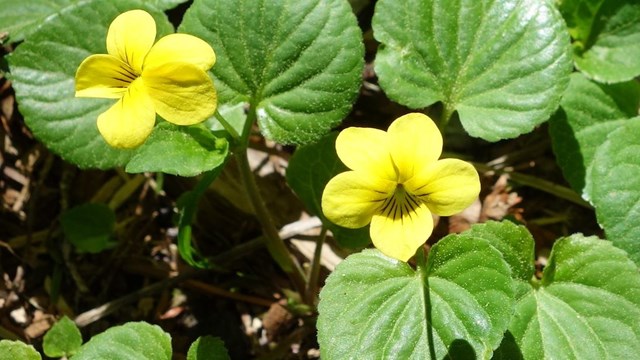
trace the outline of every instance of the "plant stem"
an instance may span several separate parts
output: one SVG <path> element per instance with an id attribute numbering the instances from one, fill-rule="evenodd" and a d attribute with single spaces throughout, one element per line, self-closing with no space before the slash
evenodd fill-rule
<path id="1" fill-rule="evenodd" d="M 239 143 L 241 141 L 241 137 L 240 136 L 230 123 L 220 114 L 218 110 L 217 109 L 214 115 L 215 117 L 221 124 L 234 140 Z"/>
<path id="2" fill-rule="evenodd" d="M 291 255 L 284 242 L 280 237 L 267 208 L 259 189 L 249 163 L 247 152 L 250 130 L 252 125 L 256 118 L 255 111 L 255 105 L 251 104 L 243 133 L 243 137 L 236 156 L 242 180 L 247 190 L 249 199 L 254 209 L 256 215 L 261 225 L 265 240 L 266 247 L 274 260 L 289 276 L 300 295 L 303 295 L 306 288 L 306 280 L 302 269 L 299 264 Z"/>
<path id="3" fill-rule="evenodd" d="M 309 275 L 307 285 L 307 292 L 306 290 L 307 302 L 309 304 L 314 304 L 317 296 L 318 282 L 321 264 L 321 258 L 322 250 L 326 237 L 327 229 L 323 226 L 321 232 L 316 240 L 316 245 Z"/>

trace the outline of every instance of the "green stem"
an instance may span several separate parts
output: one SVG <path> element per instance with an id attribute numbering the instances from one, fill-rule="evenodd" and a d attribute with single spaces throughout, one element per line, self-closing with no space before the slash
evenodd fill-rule
<path id="1" fill-rule="evenodd" d="M 322 249 L 326 238 L 327 230 L 325 227 L 322 227 L 321 233 L 316 240 L 316 245 L 309 275 L 307 285 L 307 289 L 306 293 L 307 297 L 307 304 L 314 304 L 316 299 L 318 286 L 318 281 L 321 265 L 321 259 Z"/>
<path id="2" fill-rule="evenodd" d="M 230 123 L 220 114 L 218 110 L 217 109 L 214 115 L 215 117 L 221 124 L 234 140 L 238 143 L 242 140 L 240 136 Z"/>
<path id="3" fill-rule="evenodd" d="M 470 162 L 478 171 L 483 172 L 493 171 L 498 174 L 508 174 L 511 180 L 517 183 L 537 189 L 546 192 L 555 196 L 569 201 L 588 209 L 592 209 L 591 205 L 583 199 L 577 193 L 571 189 L 537 177 L 515 172 L 498 169 L 492 167 L 481 163 Z"/>
<path id="4" fill-rule="evenodd" d="M 433 332 L 432 317 L 432 308 L 430 296 L 430 288 L 427 267 L 427 258 L 424 246 L 420 246 L 415 255 L 417 267 L 417 272 L 419 272 L 423 285 L 423 303 L 426 320 L 425 324 L 426 328 L 427 340 L 429 345 L 430 359 L 436 360 L 435 348 L 435 344 Z"/>
<path id="5" fill-rule="evenodd" d="M 277 263 L 290 277 L 298 292 L 303 295 L 306 288 L 306 280 L 302 269 L 297 261 L 292 257 L 283 240 L 279 235 L 261 194 L 250 166 L 247 153 L 250 129 L 256 118 L 255 113 L 255 106 L 252 104 L 249 111 L 243 134 L 242 142 L 239 147 L 236 156 L 241 176 L 256 215 L 261 225 L 263 233 L 265 237 L 265 243 L 268 250 L 272 257 Z"/>

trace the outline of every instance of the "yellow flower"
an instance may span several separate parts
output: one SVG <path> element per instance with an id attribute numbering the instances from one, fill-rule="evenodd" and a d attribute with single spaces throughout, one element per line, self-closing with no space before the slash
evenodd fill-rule
<path id="1" fill-rule="evenodd" d="M 216 60 L 214 52 L 210 45 L 198 38 L 187 34 L 173 34 L 163 37 L 154 44 L 156 33 L 156 25 L 152 16 L 143 10 L 132 10 L 115 17 L 108 30 L 106 44 L 108 54 L 98 54 L 87 57 L 80 65 L 76 74 L 76 96 L 120 99 L 113 106 L 99 116 L 97 122 L 98 129 L 108 144 L 117 148 L 133 148 L 143 143 L 152 131 L 155 124 L 156 113 L 169 122 L 179 125 L 191 125 L 204 121 L 214 113 L 217 105 L 217 98 L 213 83 L 206 71 L 212 67 Z"/>
<path id="2" fill-rule="evenodd" d="M 406 262 L 428 238 L 433 230 L 432 213 L 445 216 L 460 212 L 476 199 L 480 190 L 479 176 L 473 166 L 463 161 L 455 159 L 438 160 L 442 151 L 442 136 L 433 121 L 424 114 L 412 113 L 396 119 L 386 132 L 377 129 L 350 127 L 341 132 L 336 141 L 337 155 L 351 171 L 344 172 L 331 179 L 323 191 L 322 206 L 324 214 L 330 221 L 347 228 L 362 228 L 371 222 L 370 233 L 374 245 L 385 255 Z"/>

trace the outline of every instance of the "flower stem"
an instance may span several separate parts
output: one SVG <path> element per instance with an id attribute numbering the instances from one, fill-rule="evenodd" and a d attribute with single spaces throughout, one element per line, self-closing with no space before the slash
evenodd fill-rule
<path id="1" fill-rule="evenodd" d="M 326 237 L 327 229 L 323 226 L 321 232 L 316 240 L 316 245 L 309 275 L 308 279 L 306 292 L 307 300 L 307 304 L 314 304 L 317 296 L 318 282 L 321 264 L 321 258 L 322 250 Z"/>
<path id="2" fill-rule="evenodd" d="M 306 280 L 302 269 L 299 264 L 291 255 L 284 242 L 280 237 L 257 185 L 255 177 L 251 169 L 248 158 L 247 153 L 250 129 L 255 119 L 255 106 L 252 104 L 249 111 L 242 140 L 236 156 L 242 180 L 247 190 L 248 196 L 257 217 L 261 225 L 265 240 L 266 247 L 274 260 L 289 276 L 298 292 L 302 295 L 306 288 Z"/>

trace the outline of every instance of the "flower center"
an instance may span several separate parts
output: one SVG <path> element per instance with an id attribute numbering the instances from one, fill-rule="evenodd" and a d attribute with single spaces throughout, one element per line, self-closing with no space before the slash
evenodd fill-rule
<path id="1" fill-rule="evenodd" d="M 419 206 L 420 202 L 417 197 L 407 191 L 401 183 L 398 183 L 393 194 L 384 201 L 381 207 L 380 212 L 382 215 L 393 219 L 402 219 L 406 216 L 412 217 L 411 216 Z"/>

